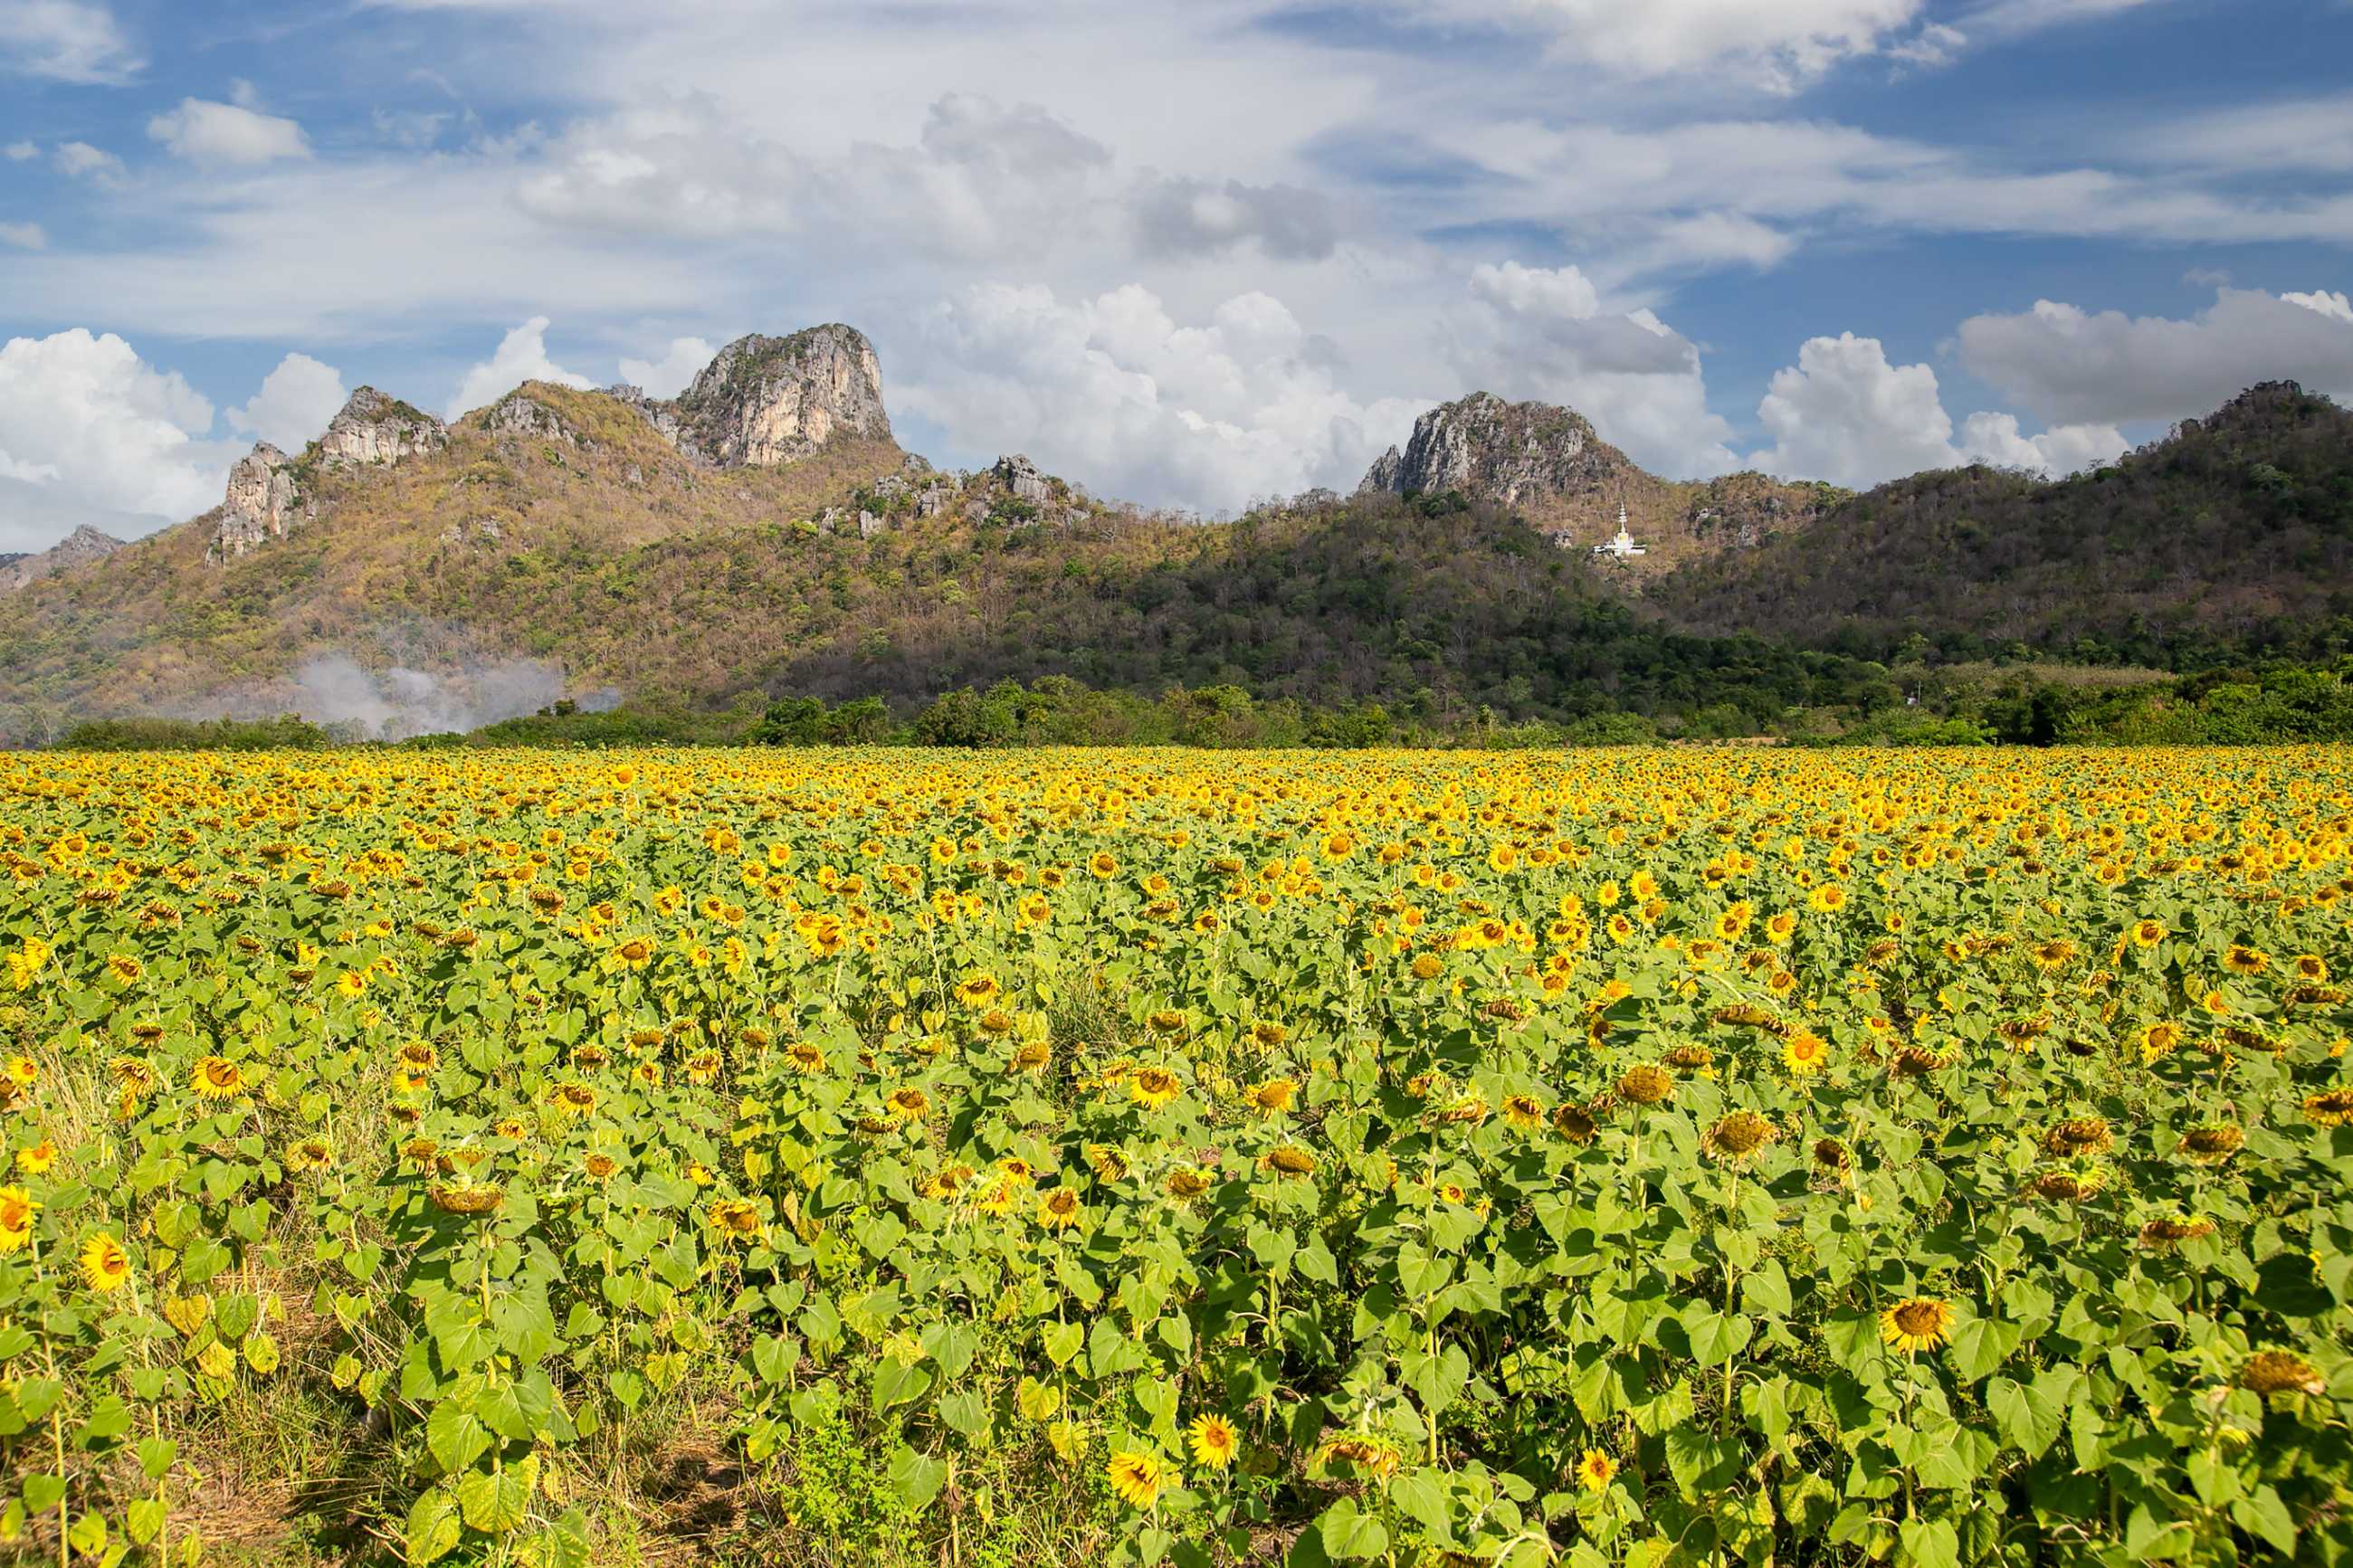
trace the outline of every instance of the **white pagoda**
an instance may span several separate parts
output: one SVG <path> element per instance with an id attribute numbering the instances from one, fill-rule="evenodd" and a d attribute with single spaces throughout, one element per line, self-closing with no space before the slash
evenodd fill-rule
<path id="1" fill-rule="evenodd" d="M 1637 542 L 1629 531 L 1627 510 L 1621 500 L 1618 512 L 1618 528 L 1613 539 L 1591 546 L 1591 554 L 1598 559 L 1625 560 L 1646 555 L 1646 547 Z"/>

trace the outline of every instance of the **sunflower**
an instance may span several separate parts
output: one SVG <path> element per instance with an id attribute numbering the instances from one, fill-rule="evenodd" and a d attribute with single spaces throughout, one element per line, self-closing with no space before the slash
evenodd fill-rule
<path id="1" fill-rule="evenodd" d="M 549 1093 L 549 1103 L 561 1112 L 569 1116 L 584 1117 L 593 1111 L 597 1102 L 596 1090 L 588 1085 L 574 1082 L 557 1084 Z"/>
<path id="2" fill-rule="evenodd" d="M 2158 1216 L 2145 1222 L 2137 1237 L 2143 1246 L 2160 1249 L 2171 1247 L 2183 1241 L 2200 1239 L 2213 1235 L 2217 1227 L 2214 1221 L 2204 1216 L 2174 1215 Z"/>
<path id="3" fill-rule="evenodd" d="M 1081 1227 L 1086 1217 L 1083 1205 L 1074 1188 L 1059 1186 L 1043 1194 L 1038 1212 L 1039 1222 L 1051 1231 Z"/>
<path id="4" fill-rule="evenodd" d="M 2237 1127 L 2226 1123 L 2192 1129 L 2182 1136 L 2179 1145 L 2180 1152 L 2195 1162 L 2201 1163 L 2216 1163 L 2228 1159 L 2244 1144 L 2244 1133 Z"/>
<path id="5" fill-rule="evenodd" d="M 2145 918 L 2135 922 L 2128 931 L 2128 939 L 2134 947 L 2145 950 L 2153 948 L 2165 940 L 2168 933 L 2167 929 L 2159 921 Z"/>
<path id="6" fill-rule="evenodd" d="M 2242 1369 L 2238 1379 L 2241 1386 L 2259 1394 L 2288 1393 L 2319 1395 L 2327 1392 L 2327 1382 L 2307 1361 L 2290 1352 L 2266 1350 L 2253 1356 Z"/>
<path id="7" fill-rule="evenodd" d="M 2042 1141 L 2044 1151 L 2054 1155 L 2071 1156 L 2105 1151 L 2113 1144 L 2113 1135 L 2108 1123 L 2101 1118 L 2076 1118 L 2059 1122 L 2047 1131 Z"/>
<path id="8" fill-rule="evenodd" d="M 1553 1111 L 1552 1121 L 1555 1131 L 1570 1143 L 1580 1145 L 1590 1142 L 1596 1134 L 1597 1125 L 1593 1115 L 1585 1109 L 1573 1104 L 1564 1103 Z"/>
<path id="9" fill-rule="evenodd" d="M 1880 1333 L 1884 1343 L 1908 1354 L 1923 1350 L 1935 1350 L 1947 1340 L 1954 1320 L 1953 1310 L 1946 1302 L 1933 1298 L 1908 1298 L 1884 1310 L 1880 1316 Z"/>
<path id="10" fill-rule="evenodd" d="M 111 1235 L 102 1232 L 90 1237 L 79 1251 L 79 1264 L 83 1279 L 90 1289 L 100 1294 L 110 1293 L 126 1283 L 131 1276 L 131 1260 L 121 1244 Z"/>
<path id="11" fill-rule="evenodd" d="M 0 1254 L 16 1252 L 26 1247 L 30 1241 L 35 1217 L 40 1206 L 23 1187 L 13 1185 L 0 1186 Z"/>
<path id="12" fill-rule="evenodd" d="M 1672 1076 L 1662 1067 L 1646 1064 L 1630 1068 L 1616 1082 L 1615 1092 L 1620 1098 L 1630 1103 L 1646 1106 L 1661 1103 L 1672 1098 L 1674 1087 Z"/>
<path id="13" fill-rule="evenodd" d="M 719 1199 L 711 1205 L 708 1213 L 712 1226 L 731 1239 L 757 1236 L 762 1227 L 757 1209 L 753 1204 L 740 1199 Z"/>
<path id="14" fill-rule="evenodd" d="M 1108 1145 L 1092 1144 L 1083 1151 L 1086 1162 L 1099 1178 L 1106 1182 L 1118 1182 L 1125 1179 L 1130 1173 L 1129 1163 L 1123 1152 Z"/>
<path id="15" fill-rule="evenodd" d="M 1118 1496 L 1132 1506 L 1141 1509 L 1150 1508 L 1163 1491 L 1176 1483 L 1174 1468 L 1155 1454 L 1124 1449 L 1112 1456 L 1105 1475 Z"/>
<path id="16" fill-rule="evenodd" d="M 1702 1139 L 1702 1150 L 1715 1159 L 1737 1163 L 1749 1158 L 1780 1137 L 1780 1132 L 1771 1121 L 1753 1110 L 1737 1110 L 1721 1117 L 1707 1129 Z"/>
<path id="17" fill-rule="evenodd" d="M 1131 1097 L 1148 1110 L 1157 1110 L 1174 1100 L 1182 1091 L 1182 1082 L 1173 1071 L 1160 1066 L 1146 1066 L 1137 1069 L 1128 1080 Z"/>
<path id="18" fill-rule="evenodd" d="M 301 1141 L 290 1146 L 283 1156 L 282 1164 L 290 1173 L 299 1173 L 323 1168 L 332 1163 L 332 1147 L 323 1140 L 313 1138 Z"/>
<path id="19" fill-rule="evenodd" d="M 15 1163 L 18 1169 L 27 1174 L 40 1175 L 49 1170 L 56 1162 L 58 1152 L 53 1139 L 45 1136 L 39 1142 L 18 1149 L 15 1153 Z"/>
<path id="20" fill-rule="evenodd" d="M 1599 1494 L 1606 1490 L 1614 1478 L 1618 1468 L 1614 1460 L 1600 1448 L 1587 1448 L 1576 1467 L 1576 1474 L 1579 1484 L 1588 1493 Z"/>
<path id="21" fill-rule="evenodd" d="M 913 1086 L 904 1086 L 893 1090 L 887 1100 L 885 1106 L 894 1120 L 920 1121 L 930 1113 L 931 1102 L 926 1091 Z"/>
<path id="22" fill-rule="evenodd" d="M 1808 1029 L 1794 1029 L 1786 1038 L 1781 1055 L 1785 1068 L 1795 1076 L 1808 1076 L 1823 1069 L 1829 1063 L 1829 1046 L 1822 1037 Z"/>
<path id="23" fill-rule="evenodd" d="M 964 977 L 955 987 L 955 994 L 965 1005 L 977 1009 L 988 1007 L 1002 993 L 995 975 L 986 972 L 974 972 Z"/>
<path id="24" fill-rule="evenodd" d="M 1202 1170 L 1187 1168 L 1176 1171 L 1167 1178 L 1166 1189 L 1170 1195 L 1185 1200 L 1196 1197 L 1208 1191 L 1212 1184 L 1212 1178 Z"/>
<path id="25" fill-rule="evenodd" d="M 1231 1464 L 1239 1449 L 1239 1436 L 1233 1425 L 1221 1415 L 1208 1414 L 1198 1417 L 1187 1429 L 1188 1447 L 1195 1461 L 1212 1470 L 1222 1470 Z"/>
<path id="26" fill-rule="evenodd" d="M 1434 953 L 1424 952 L 1416 956 L 1409 966 L 1409 971 L 1415 979 L 1426 982 L 1437 979 L 1445 973 L 1445 962 Z"/>
<path id="27" fill-rule="evenodd" d="M 2335 1127 L 2353 1119 L 2353 1089 L 2338 1088 L 2306 1097 L 2302 1103 L 2306 1117 L 2316 1124 L 2324 1127 Z"/>
<path id="28" fill-rule="evenodd" d="M 203 1098 L 217 1100 L 228 1098 L 243 1091 L 246 1087 L 244 1077 L 238 1065 L 218 1055 L 205 1055 L 195 1064 L 191 1083 L 196 1093 Z"/>
<path id="29" fill-rule="evenodd" d="M 1246 1099 L 1253 1108 L 1268 1115 L 1281 1114 L 1291 1110 L 1294 1105 L 1300 1088 L 1298 1081 L 1289 1077 L 1280 1077 L 1264 1081 L 1247 1091 Z"/>
<path id="30" fill-rule="evenodd" d="M 1502 1109 L 1507 1123 L 1517 1130 L 1532 1130 L 1541 1125 L 1544 1118 L 1543 1106 L 1535 1098 L 1525 1094 L 1514 1094 L 1504 1097 Z"/>
<path id="31" fill-rule="evenodd" d="M 1271 1172 L 1285 1176 L 1304 1176 L 1313 1174 L 1318 1165 L 1314 1158 L 1308 1151 L 1294 1145 L 1281 1145 L 1269 1152 L 1263 1158 L 1264 1166 Z"/>
<path id="32" fill-rule="evenodd" d="M 2222 961 L 2225 968 L 2237 974 L 2253 974 L 2263 973 L 2271 963 L 2270 956 L 2263 951 L 2242 944 L 2233 943 L 2226 951 Z"/>

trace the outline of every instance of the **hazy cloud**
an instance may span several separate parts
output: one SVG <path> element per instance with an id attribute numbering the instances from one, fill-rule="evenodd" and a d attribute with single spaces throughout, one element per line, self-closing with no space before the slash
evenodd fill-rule
<path id="1" fill-rule="evenodd" d="M 174 110 L 151 119 L 147 128 L 149 138 L 165 146 L 174 156 L 200 163 L 250 165 L 311 157 L 311 151 L 301 127 L 292 120 L 260 113 L 248 107 L 187 98 Z"/>

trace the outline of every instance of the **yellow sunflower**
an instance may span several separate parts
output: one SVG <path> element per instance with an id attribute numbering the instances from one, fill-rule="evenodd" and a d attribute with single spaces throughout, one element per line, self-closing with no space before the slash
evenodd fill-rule
<path id="1" fill-rule="evenodd" d="M 92 1290 L 102 1294 L 113 1291 L 127 1282 L 131 1273 L 131 1260 L 121 1243 L 111 1235 L 100 1233 L 89 1237 L 79 1251 L 79 1265 L 84 1280 Z"/>
<path id="2" fill-rule="evenodd" d="M 1189 1426 L 1187 1433 L 1189 1449 L 1197 1462 L 1212 1470 L 1223 1470 L 1232 1462 L 1239 1449 L 1239 1436 L 1233 1425 L 1221 1415 L 1208 1414 L 1198 1417 Z"/>
<path id="3" fill-rule="evenodd" d="M 1113 1489 L 1122 1500 L 1138 1509 L 1150 1509 L 1163 1491 L 1169 1489 L 1176 1480 L 1173 1467 L 1155 1454 L 1124 1449 L 1113 1455 L 1105 1473 Z"/>
<path id="4" fill-rule="evenodd" d="M 1909 1354 L 1922 1350 L 1935 1350 L 1947 1340 L 1955 1317 L 1950 1306 L 1936 1298 L 1907 1298 L 1883 1310 L 1880 1318 L 1881 1337 L 1887 1345 Z"/>

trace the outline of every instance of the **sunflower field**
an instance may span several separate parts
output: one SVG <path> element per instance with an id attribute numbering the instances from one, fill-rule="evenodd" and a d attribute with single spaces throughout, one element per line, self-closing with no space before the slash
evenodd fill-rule
<path id="1" fill-rule="evenodd" d="M 1840 753 L 1692 749 L 1533 755 L 884 752 L 0 756 L 0 1551 L 20 1562 L 1136 1563 L 2228 1563 L 2353 1558 L 2353 753 L 2331 750 Z M 691 1436 L 732 1476 L 723 1518 L 680 1536 L 645 1479 Z M 276 1487 L 301 1527 L 262 1546 L 226 1526 L 221 1496 Z"/>

